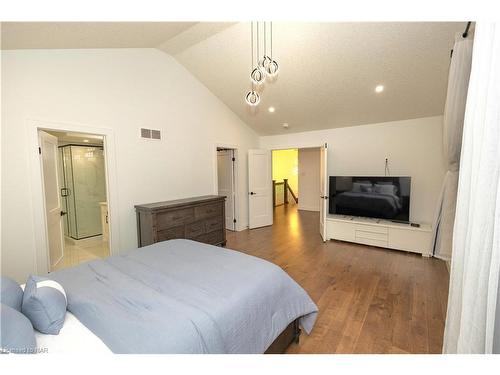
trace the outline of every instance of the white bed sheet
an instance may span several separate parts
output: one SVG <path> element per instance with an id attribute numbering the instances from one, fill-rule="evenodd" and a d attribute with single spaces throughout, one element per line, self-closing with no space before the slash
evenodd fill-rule
<path id="1" fill-rule="evenodd" d="M 112 353 L 108 347 L 91 331 L 86 327 L 71 313 L 67 311 L 64 324 L 58 335 L 43 334 L 35 330 L 35 335 L 38 349 L 40 353 L 56 354 L 59 353 L 85 354 L 90 353 L 94 354 L 105 353 Z"/>
<path id="2" fill-rule="evenodd" d="M 102 340 L 81 323 L 71 312 L 66 311 L 65 322 L 58 335 L 54 335 L 44 334 L 34 329 L 38 353 L 56 354 L 60 353 L 71 354 L 80 354 L 90 353 L 94 354 L 105 353 L 112 353 L 110 349 L 101 341 Z M 20 286 L 24 292 L 25 283 Z"/>

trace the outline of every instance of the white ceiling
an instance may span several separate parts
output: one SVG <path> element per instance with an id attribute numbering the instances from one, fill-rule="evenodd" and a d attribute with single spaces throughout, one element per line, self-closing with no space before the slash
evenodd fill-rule
<path id="1" fill-rule="evenodd" d="M 155 47 L 193 26 L 196 22 L 3 22 L 2 27 L 2 49 L 62 49 L 85 48 L 140 48 Z"/>
<path id="2" fill-rule="evenodd" d="M 275 23 L 273 27 L 274 41 L 274 56 L 280 67 L 278 80 L 271 84 L 266 83 L 261 95 L 262 99 L 257 111 L 252 111 L 243 99 L 250 87 L 250 23 L 239 23 L 173 56 L 179 61 L 259 134 L 265 135 L 349 126 L 439 115 L 443 114 L 450 54 L 456 33 L 465 29 L 465 23 Z M 385 85 L 385 91 L 379 95 L 373 91 L 377 84 Z M 271 114 L 267 110 L 269 106 L 274 106 L 277 110 Z M 281 125 L 286 122 L 290 128 L 286 131 Z"/>
<path id="3" fill-rule="evenodd" d="M 279 78 L 273 83 L 265 83 L 261 94 L 262 100 L 257 110 L 252 110 L 245 103 L 244 98 L 250 87 L 250 23 L 140 22 L 96 22 L 86 23 L 44 22 L 40 23 L 2 23 L 2 49 L 59 48 L 157 48 L 172 55 L 227 105 L 244 121 L 262 135 L 349 126 L 438 115 L 443 113 L 450 53 L 456 33 L 464 30 L 465 22 L 451 23 L 273 23 L 274 57 L 280 65 Z M 375 95 L 374 88 L 379 84 L 386 86 L 383 93 Z M 269 105 L 276 108 L 275 114 L 267 112 Z M 282 126 L 284 122 L 290 124 L 287 131 Z"/>

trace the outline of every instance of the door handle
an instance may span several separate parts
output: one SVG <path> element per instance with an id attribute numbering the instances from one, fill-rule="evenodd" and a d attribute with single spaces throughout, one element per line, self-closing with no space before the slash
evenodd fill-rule
<path id="1" fill-rule="evenodd" d="M 67 214 L 68 213 L 64 211 L 60 211 L 60 216 L 63 216 Z"/>
<path id="2" fill-rule="evenodd" d="M 257 193 L 251 192 L 250 191 L 250 195 L 255 195 Z"/>

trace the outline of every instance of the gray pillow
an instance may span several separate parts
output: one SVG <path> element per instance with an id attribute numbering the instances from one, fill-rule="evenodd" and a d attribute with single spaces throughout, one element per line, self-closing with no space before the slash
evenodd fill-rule
<path id="1" fill-rule="evenodd" d="M 8 306 L 20 312 L 21 312 L 22 301 L 23 297 L 23 291 L 19 284 L 13 280 L 9 278 L 2 276 L 0 279 L 0 303 Z"/>
<path id="2" fill-rule="evenodd" d="M 67 304 L 66 294 L 62 286 L 58 283 L 50 279 L 34 276 L 30 276 L 25 287 L 22 306 L 22 313 L 29 318 L 34 328 L 43 333 L 57 335 L 62 327 L 65 319 Z"/>
<path id="3" fill-rule="evenodd" d="M 369 188 L 371 192 L 372 186 L 373 185 L 369 182 L 354 182 L 352 186 L 352 190 L 350 191 L 359 193 L 362 192 L 367 192 L 367 191 Z"/>
<path id="4" fill-rule="evenodd" d="M 0 319 L 1 323 L 0 336 L 0 352 L 15 353 L 22 354 L 35 353 L 36 345 L 36 341 L 33 327 L 29 319 L 20 312 L 9 306 L 8 305 L 0 304 Z"/>
<path id="5" fill-rule="evenodd" d="M 369 193 L 373 192 L 373 187 L 372 185 L 362 184 L 361 187 L 361 192 L 365 193 Z"/>

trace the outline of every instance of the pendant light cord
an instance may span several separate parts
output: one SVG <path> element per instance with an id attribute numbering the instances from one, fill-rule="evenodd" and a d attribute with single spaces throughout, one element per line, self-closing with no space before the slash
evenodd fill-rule
<path id="1" fill-rule="evenodd" d="M 259 53 L 259 23 L 257 20 L 257 29 L 256 33 L 257 45 L 257 57 L 256 62 L 257 60 L 257 65 L 258 67 Z"/>
<path id="2" fill-rule="evenodd" d="M 266 56 L 267 49 L 266 44 L 267 37 L 266 28 L 266 23 L 264 20 L 264 56 Z"/>
<path id="3" fill-rule="evenodd" d="M 251 21 L 251 70 L 253 70 L 254 58 L 253 51 L 254 53 L 254 36 L 253 25 L 253 21 Z"/>
<path id="4" fill-rule="evenodd" d="M 273 62 L 273 33 L 272 22 L 270 22 L 270 51 L 271 59 Z"/>

